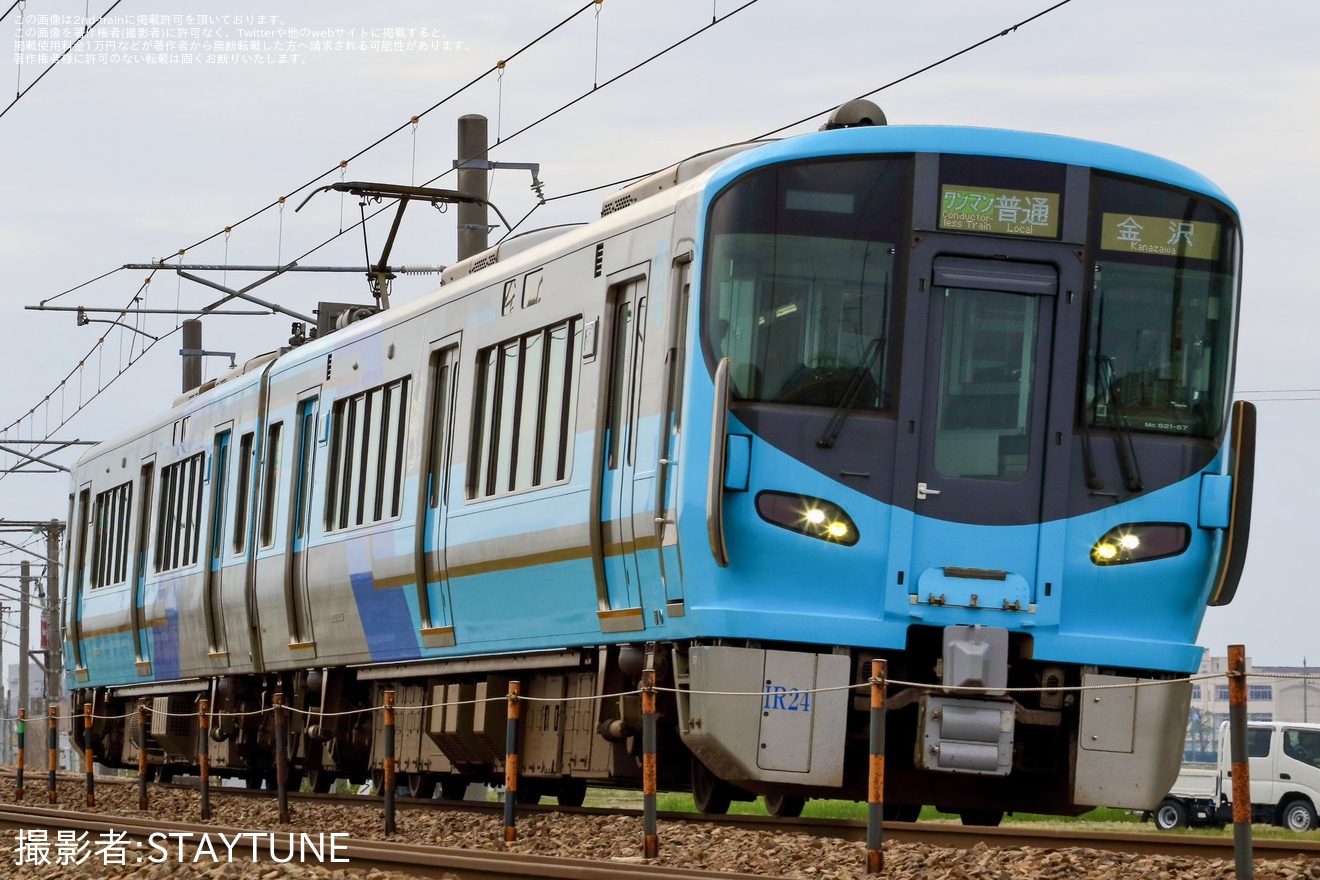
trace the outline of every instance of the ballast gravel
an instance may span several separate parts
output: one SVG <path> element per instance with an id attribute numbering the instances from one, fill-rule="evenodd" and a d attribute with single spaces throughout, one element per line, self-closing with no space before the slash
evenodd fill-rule
<path id="1" fill-rule="evenodd" d="M 1232 880 L 1236 873 L 1232 860 L 1163 856 L 1133 856 L 1083 848 L 993 848 L 982 843 L 967 849 L 886 842 L 883 878 L 890 880 L 1102 880 Z M 399 806 L 394 840 L 456 848 L 498 850 L 616 863 L 621 877 L 642 857 L 642 828 L 636 817 L 541 813 L 518 816 L 516 842 L 504 843 L 502 817 L 482 812 L 412 809 Z M 866 877 L 864 844 L 789 832 L 740 830 L 696 822 L 661 821 L 659 863 L 669 866 L 812 880 L 858 880 Z M 129 851 L 123 865 L 95 850 L 102 841 L 90 839 L 81 864 L 57 863 L 65 853 L 50 839 L 44 851 L 48 863 L 40 863 L 42 847 L 21 846 L 16 832 L 0 849 L 1 874 L 19 880 L 183 880 L 309 880 L 334 876 L 376 880 L 404 880 L 408 873 L 367 870 L 328 862 L 276 863 L 260 851 L 258 860 L 229 859 L 222 848 L 215 858 L 179 859 L 175 851 Z M 212 825 L 289 834 L 343 834 L 355 838 L 384 839 L 380 802 L 358 804 L 290 802 L 291 825 L 279 826 L 276 799 L 227 798 L 217 792 L 212 798 Z M 198 823 L 201 799 L 196 791 L 151 787 L 148 815 L 179 822 Z M 1320 880 L 1320 859 L 1256 860 L 1256 880 Z M 107 784 L 97 786 L 95 812 L 140 817 L 136 785 Z M 74 810 L 85 810 L 85 789 L 76 782 L 60 782 L 59 807 Z M 43 779 L 39 789 L 29 783 L 27 804 L 49 805 Z M 14 804 L 12 778 L 0 781 L 0 803 Z M 145 852 L 158 860 L 135 860 Z"/>

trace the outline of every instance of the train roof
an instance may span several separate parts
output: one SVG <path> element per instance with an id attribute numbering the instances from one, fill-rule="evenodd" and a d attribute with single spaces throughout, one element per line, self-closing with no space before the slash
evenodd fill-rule
<path id="1" fill-rule="evenodd" d="M 716 168 L 708 183 L 711 191 L 720 189 L 749 169 L 767 164 L 836 155 L 861 155 L 877 153 L 935 153 L 1005 157 L 1082 166 L 1123 175 L 1139 177 L 1207 195 L 1237 210 L 1225 193 L 1205 176 L 1181 164 L 1139 151 L 1104 143 L 1057 135 L 984 128 L 948 126 L 866 126 L 814 133 L 772 142 L 730 157 Z"/>

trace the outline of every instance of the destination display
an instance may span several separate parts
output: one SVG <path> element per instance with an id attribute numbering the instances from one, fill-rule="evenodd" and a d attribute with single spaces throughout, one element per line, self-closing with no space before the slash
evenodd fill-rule
<path id="1" fill-rule="evenodd" d="M 1104 250 L 1212 260 L 1217 258 L 1221 229 L 1218 223 L 1115 213 L 1103 213 L 1101 246 Z"/>
<path id="2" fill-rule="evenodd" d="M 1058 238 L 1058 219 L 1061 194 L 986 188 L 946 184 L 942 186 L 939 229 L 1048 238 Z"/>

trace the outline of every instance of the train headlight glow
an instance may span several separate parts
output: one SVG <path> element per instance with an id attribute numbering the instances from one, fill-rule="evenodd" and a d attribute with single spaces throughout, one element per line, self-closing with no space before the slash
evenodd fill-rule
<path id="1" fill-rule="evenodd" d="M 1180 523 L 1131 523 L 1112 528 L 1095 543 L 1090 554 L 1093 563 L 1099 565 L 1111 565 L 1153 560 L 1178 555 L 1186 550 L 1190 542 L 1190 526 Z"/>
<path id="2" fill-rule="evenodd" d="M 856 544 L 859 537 L 855 524 L 844 510 L 834 503 L 822 499 L 794 494 L 769 491 L 758 493 L 756 504 L 758 514 L 769 523 L 808 536 L 847 546 Z"/>

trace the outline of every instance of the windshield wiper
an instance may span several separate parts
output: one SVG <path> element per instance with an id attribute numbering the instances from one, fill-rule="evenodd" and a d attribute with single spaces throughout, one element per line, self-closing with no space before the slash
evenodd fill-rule
<path id="1" fill-rule="evenodd" d="M 1108 420 L 1115 433 L 1116 454 L 1125 485 L 1129 492 L 1141 491 L 1143 485 L 1131 432 L 1126 417 L 1121 411 L 1123 405 L 1121 385 L 1114 378 L 1114 359 L 1110 356 L 1098 355 L 1097 360 L 1097 392 L 1106 403 Z"/>
<path id="2" fill-rule="evenodd" d="M 842 397 L 817 444 L 818 448 L 832 448 L 837 440 L 852 405 L 859 393 L 863 382 L 883 348 L 884 342 L 883 337 L 875 337 L 870 341 L 861 361 L 852 374 Z"/>

